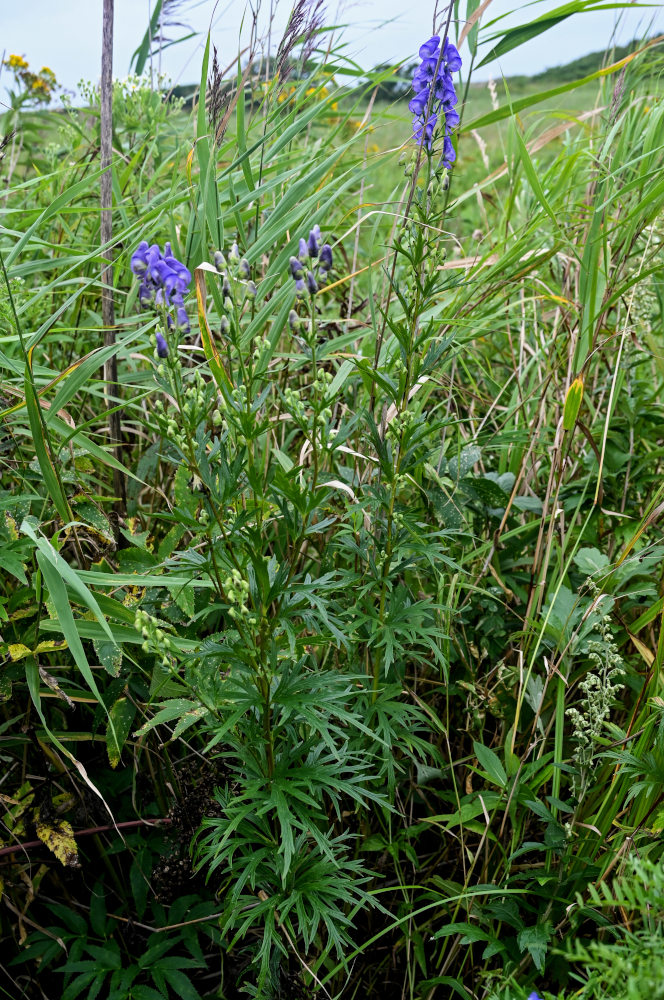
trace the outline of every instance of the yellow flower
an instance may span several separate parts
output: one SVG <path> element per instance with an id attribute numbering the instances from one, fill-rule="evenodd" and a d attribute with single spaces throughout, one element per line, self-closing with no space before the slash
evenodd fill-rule
<path id="1" fill-rule="evenodd" d="M 5 64 L 12 69 L 26 69 L 29 65 L 25 58 L 15 54 L 11 54 Z"/>

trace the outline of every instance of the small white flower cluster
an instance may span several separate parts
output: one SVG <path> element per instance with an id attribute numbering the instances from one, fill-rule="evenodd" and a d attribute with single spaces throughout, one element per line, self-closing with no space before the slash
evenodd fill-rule
<path id="1" fill-rule="evenodd" d="M 579 708 L 569 708 L 566 714 L 573 727 L 572 735 L 576 745 L 573 758 L 579 772 L 573 781 L 573 789 L 579 800 L 585 794 L 594 764 L 595 744 L 602 733 L 604 724 L 610 714 L 612 704 L 617 694 L 624 685 L 618 680 L 624 673 L 623 662 L 613 638 L 610 616 L 604 615 L 596 625 L 597 638 L 588 642 L 588 655 L 592 668 L 580 683 L 579 688 L 584 694 Z M 587 580 L 587 586 L 595 598 L 601 595 L 593 580 Z"/>

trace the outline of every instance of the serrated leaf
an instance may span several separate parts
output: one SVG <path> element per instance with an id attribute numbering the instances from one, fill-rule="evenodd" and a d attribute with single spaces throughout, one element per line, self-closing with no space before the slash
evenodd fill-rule
<path id="1" fill-rule="evenodd" d="M 572 560 L 577 567 L 585 576 L 589 577 L 606 570 L 610 563 L 609 556 L 592 547 L 580 548 Z"/>
<path id="2" fill-rule="evenodd" d="M 111 676 L 116 677 L 119 675 L 122 663 L 122 649 L 114 642 L 104 639 L 99 640 L 93 639 L 93 645 L 100 663 Z"/>
<path id="3" fill-rule="evenodd" d="M 112 768 L 117 767 L 121 757 L 121 753 L 130 731 L 136 712 L 136 707 L 127 697 L 121 697 L 116 700 L 109 714 L 109 721 L 106 732 L 107 751 L 110 764 Z"/>
<path id="4" fill-rule="evenodd" d="M 517 936 L 517 942 L 522 952 L 527 951 L 531 956 L 536 967 L 540 972 L 543 968 L 546 955 L 551 934 L 551 925 L 547 922 L 522 929 Z"/>

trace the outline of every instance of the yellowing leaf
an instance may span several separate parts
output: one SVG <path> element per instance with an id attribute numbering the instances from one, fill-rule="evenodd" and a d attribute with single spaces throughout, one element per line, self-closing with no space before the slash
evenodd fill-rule
<path id="1" fill-rule="evenodd" d="M 32 651 L 28 647 L 21 643 L 17 643 L 8 645 L 8 650 L 10 658 L 14 663 L 28 656 L 32 655 Z"/>
<path id="2" fill-rule="evenodd" d="M 59 860 L 64 865 L 70 867 L 80 867 L 76 843 L 73 830 L 70 823 L 65 820 L 54 821 L 53 825 L 39 820 L 35 824 L 36 833 L 39 838 Z"/>

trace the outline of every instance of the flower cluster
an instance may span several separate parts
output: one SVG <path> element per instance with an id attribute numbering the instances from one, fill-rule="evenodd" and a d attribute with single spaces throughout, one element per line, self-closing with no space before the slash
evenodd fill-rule
<path id="1" fill-rule="evenodd" d="M 413 75 L 413 88 L 416 96 L 409 102 L 409 110 L 414 114 L 413 125 L 414 135 L 419 145 L 425 144 L 427 149 L 431 149 L 434 131 L 441 114 L 444 120 L 443 165 L 449 168 L 456 156 L 451 137 L 451 132 L 459 123 L 459 115 L 456 110 L 457 98 L 452 76 L 462 66 L 462 60 L 455 46 L 446 38 L 441 52 L 440 36 L 435 35 L 421 46 L 419 53 L 422 62 Z"/>
<path id="2" fill-rule="evenodd" d="M 290 274 L 295 282 L 296 292 L 299 298 L 305 294 L 305 290 L 314 295 L 318 290 L 318 282 L 326 279 L 328 271 L 332 268 L 332 247 L 327 243 L 319 247 L 321 236 L 320 226 L 316 224 L 310 231 L 308 240 L 301 238 L 299 242 L 299 252 L 297 257 L 292 256 L 289 262 Z M 316 266 L 315 261 L 318 261 L 317 272 L 313 273 Z M 310 261 L 310 269 L 304 269 Z"/>
<path id="3" fill-rule="evenodd" d="M 38 74 L 30 71 L 28 61 L 22 56 L 12 53 L 2 64 L 12 72 L 18 84 L 24 88 L 22 100 L 48 103 L 51 99 L 53 92 L 57 89 L 58 85 L 55 74 L 49 67 L 43 66 Z"/>
<path id="4" fill-rule="evenodd" d="M 173 256 L 170 243 L 165 244 L 163 254 L 157 244 L 150 245 L 143 240 L 131 256 L 131 271 L 140 279 L 139 298 L 142 306 L 154 301 L 156 306 L 168 309 L 175 307 L 176 313 L 175 323 L 184 333 L 189 333 L 190 325 L 184 303 L 184 296 L 188 293 L 192 275 L 187 268 Z M 165 339 L 162 334 L 157 334 L 157 350 L 160 357 L 164 357 L 168 353 Z M 168 312 L 167 319 L 169 329 L 175 324 L 172 316 Z"/>

